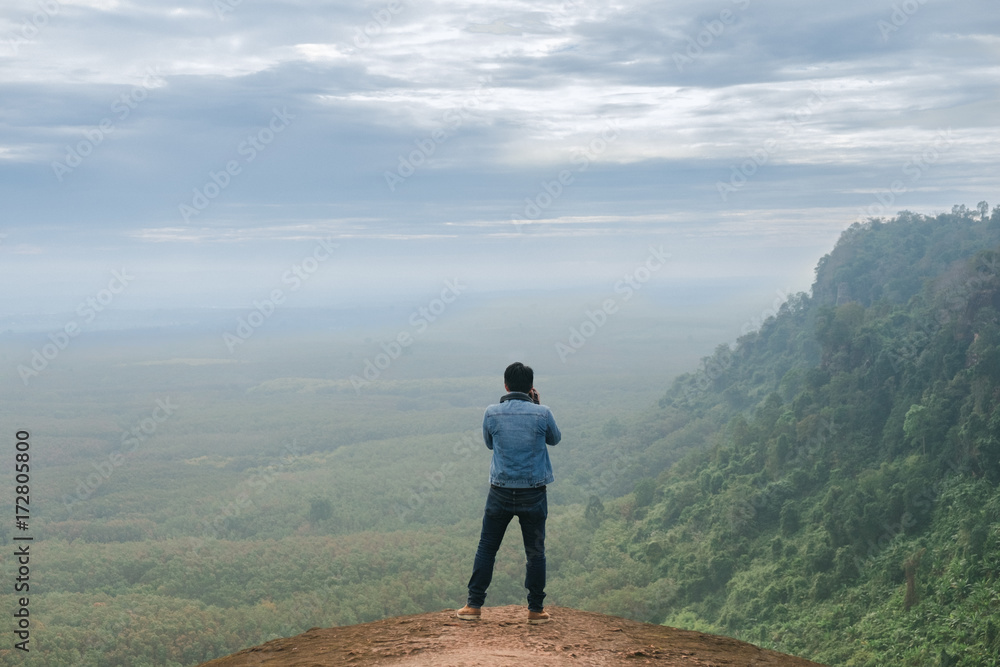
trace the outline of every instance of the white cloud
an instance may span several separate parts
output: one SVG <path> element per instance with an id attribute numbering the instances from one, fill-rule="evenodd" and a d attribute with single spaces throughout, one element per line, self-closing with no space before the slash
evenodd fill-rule
<path id="1" fill-rule="evenodd" d="M 387 16 L 387 3 L 243 0 L 221 19 L 210 1 L 72 0 L 36 21 L 37 1 L 23 0 L 0 7 L 0 188 L 12 233 L 25 234 L 29 246 L 47 249 L 59 242 L 83 248 L 99 230 L 106 244 L 221 247 L 250 242 L 292 243 L 321 234 L 380 243 L 508 238 L 511 216 L 564 168 L 578 180 L 538 218 L 537 233 L 556 240 L 672 232 L 692 239 L 757 237 L 763 243 L 820 244 L 902 174 L 904 166 L 950 127 L 952 143 L 893 204 L 893 209 L 946 210 L 959 198 L 981 199 L 1000 187 L 999 11 L 961 12 L 944 3 L 928 3 L 884 41 L 876 24 L 893 10 L 857 0 L 804 7 L 801 3 L 656 2 L 625 5 L 571 0 L 478 2 L 401 0 L 401 10 Z M 177 205 L 236 154 L 239 143 L 284 105 L 297 119 L 190 227 L 180 227 Z M 116 128 L 63 183 L 54 178 L 50 165 L 107 116 Z M 439 128 L 449 135 L 402 186 L 390 192 L 383 175 Z M 764 146 L 768 158 L 738 192 L 723 202 L 715 186 Z M 736 21 L 707 40 L 697 58 L 679 68 L 674 60 L 725 8 L 735 8 Z M 112 103 L 142 82 L 151 66 L 161 79 L 125 119 L 112 114 Z M 51 234 L 55 224 L 73 233 Z"/>

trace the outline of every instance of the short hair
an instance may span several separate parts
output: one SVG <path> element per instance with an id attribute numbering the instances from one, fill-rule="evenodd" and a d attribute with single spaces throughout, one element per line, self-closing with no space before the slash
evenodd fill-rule
<path id="1" fill-rule="evenodd" d="M 509 391 L 528 393 L 533 385 L 533 370 L 529 367 L 520 362 L 516 362 L 509 365 L 506 369 L 504 375 L 504 381 Z"/>

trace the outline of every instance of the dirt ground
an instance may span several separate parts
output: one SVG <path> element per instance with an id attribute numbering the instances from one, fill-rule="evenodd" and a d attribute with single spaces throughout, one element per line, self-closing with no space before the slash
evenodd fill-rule
<path id="1" fill-rule="evenodd" d="M 342 666 L 443 667 L 500 667 L 530 665 L 540 667 L 645 665 L 714 667 L 718 666 L 805 667 L 818 664 L 767 650 L 734 639 L 632 621 L 606 615 L 553 606 L 545 608 L 553 619 L 547 624 L 527 625 L 527 609 L 522 606 L 484 607 L 482 621 L 463 621 L 456 618 L 454 609 L 400 617 L 351 626 L 313 629 L 295 637 L 279 639 L 206 663 L 201 667 L 274 666 L 297 665 L 312 667 Z"/>

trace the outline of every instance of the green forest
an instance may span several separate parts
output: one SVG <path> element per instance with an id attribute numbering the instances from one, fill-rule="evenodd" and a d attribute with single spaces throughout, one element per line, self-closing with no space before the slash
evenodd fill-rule
<path id="1" fill-rule="evenodd" d="M 540 375 L 535 384 L 563 427 L 564 441 L 552 452 L 556 481 L 550 488 L 547 602 L 729 636 L 830 665 L 996 666 L 1000 659 L 1000 210 L 983 204 L 934 216 L 909 213 L 853 224 L 817 266 L 811 292 L 792 296 L 755 331 L 647 387 L 610 372 Z M 37 472 L 33 482 L 33 650 L 27 658 L 3 644 L 0 664 L 187 666 L 316 626 L 342 625 L 463 605 L 485 496 L 489 459 L 478 432 L 484 406 L 497 400 L 500 371 L 381 380 L 359 395 L 347 379 L 359 358 L 304 339 L 280 359 L 264 347 L 248 362 L 213 361 L 193 343 L 170 345 L 155 363 L 137 346 L 90 350 L 84 362 L 55 369 L 34 396 L 4 395 L 5 407 L 31 428 Z M 486 605 L 523 603 L 521 542 L 507 535 Z M 454 340 L 427 341 L 421 353 L 439 361 L 456 352 Z M 152 429 L 128 438 L 153 414 L 160 400 L 176 407 Z M 11 528 L 0 524 L 3 572 L 13 572 Z M 15 596 L 3 590 L 0 606 L 12 610 Z M 3 460 L 0 473 L 10 478 L 12 461 Z"/>
<path id="2" fill-rule="evenodd" d="M 725 634 L 832 665 L 1000 665 L 1000 529 L 1000 275 L 1000 209 L 976 211 L 960 207 L 936 218 L 910 214 L 852 225 L 818 265 L 811 295 L 800 294 L 733 349 L 722 345 L 697 371 L 678 378 L 650 416 L 623 436 L 648 440 L 644 464 L 661 472 L 638 482 L 629 496 L 603 505 L 594 499 L 583 520 L 595 530 L 587 552 L 597 565 L 634 576 L 580 603 L 667 623 Z M 707 434 L 704 443 L 671 468 L 659 467 L 657 453 L 673 450 L 691 433 Z M 593 573 L 581 574 L 576 590 L 594 591 Z M 642 431 L 658 427 L 664 436 L 654 441 Z"/>

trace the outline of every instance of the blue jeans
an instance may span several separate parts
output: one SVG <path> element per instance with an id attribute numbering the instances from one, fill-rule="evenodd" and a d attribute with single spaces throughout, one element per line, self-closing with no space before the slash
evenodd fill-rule
<path id="1" fill-rule="evenodd" d="M 542 611 L 546 576 L 545 541 L 545 524 L 547 516 L 547 495 L 545 487 L 537 488 L 501 488 L 491 486 L 486 503 L 480 540 L 475 558 L 473 572 L 468 584 L 468 607 L 482 607 L 493 575 L 495 557 L 509 523 L 514 516 L 518 516 L 526 557 L 526 575 L 524 584 L 528 591 L 527 598 L 529 611 Z"/>

